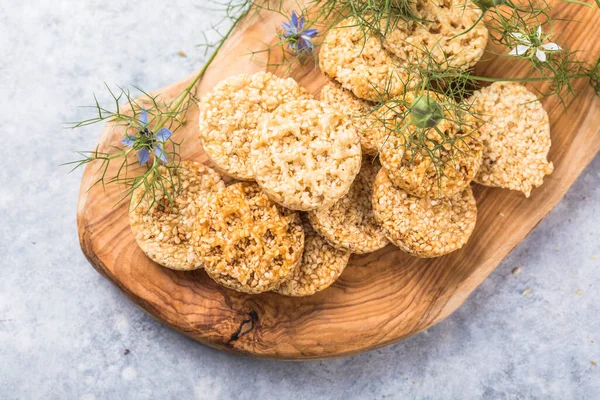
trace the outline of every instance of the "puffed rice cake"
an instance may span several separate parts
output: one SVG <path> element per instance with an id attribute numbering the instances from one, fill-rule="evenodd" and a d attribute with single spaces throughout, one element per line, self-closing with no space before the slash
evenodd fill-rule
<path id="1" fill-rule="evenodd" d="M 358 27 L 355 19 L 349 18 L 329 30 L 320 49 L 319 58 L 319 65 L 322 72 L 330 78 L 337 81 L 346 89 L 351 91 L 359 98 L 372 101 L 378 101 L 401 94 L 409 83 L 406 75 L 401 68 L 397 68 L 400 62 L 382 48 L 380 38 Z"/>
<path id="2" fill-rule="evenodd" d="M 203 97 L 199 103 L 200 114 L 199 119 L 199 136 L 203 147 L 206 153 L 219 169 L 228 175 L 240 180 L 253 180 L 253 174 L 248 158 L 251 140 L 263 115 L 272 111 L 287 101 L 313 97 L 308 92 L 297 84 L 292 78 L 282 79 L 268 72 L 260 72 L 250 75 L 242 74 L 230 77 L 217 84 L 214 89 Z"/>
<path id="3" fill-rule="evenodd" d="M 415 65 L 422 64 L 424 68 L 430 63 L 441 70 L 456 68 L 465 70 L 473 66 L 483 55 L 488 39 L 488 31 L 480 17 L 482 13 L 481 9 L 468 0 L 418 0 L 411 4 L 411 8 L 418 20 L 413 19 L 409 20 L 399 19 L 393 28 L 385 35 L 384 48 L 394 54 L 400 61 Z"/>
<path id="4" fill-rule="evenodd" d="M 282 105 L 263 120 L 263 126 L 260 131 L 253 139 L 251 147 L 251 158 L 255 179 L 268 196 L 278 203 L 293 210 L 308 211 L 331 205 L 346 194 L 360 169 L 361 161 L 361 149 L 358 135 L 348 119 L 343 117 L 339 111 L 317 100 L 296 100 Z"/>
<path id="5" fill-rule="evenodd" d="M 380 167 L 379 163 L 369 158 L 363 159 L 361 169 L 350 190 L 346 195 L 330 207 L 313 211 L 308 214 L 310 222 L 313 228 L 334 247 L 343 250 L 348 250 L 356 254 L 364 254 L 376 251 L 384 247 L 389 243 L 382 228 L 374 217 L 372 207 L 373 184 Z"/>
<path id="6" fill-rule="evenodd" d="M 542 185 L 544 176 L 553 173 L 553 162 L 548 162 L 547 157 L 551 144 L 549 118 L 538 98 L 519 83 L 497 82 L 476 92 L 468 101 L 472 106 L 473 112 L 478 114 L 484 122 L 480 128 L 483 145 L 483 161 L 474 182 L 487 186 L 500 187 L 520 191 L 529 197 L 532 189 Z"/>
<path id="7" fill-rule="evenodd" d="M 336 108 L 350 119 L 359 134 L 361 147 L 364 154 L 373 155 L 377 154 L 382 141 L 378 136 L 380 133 L 380 129 L 373 129 L 375 122 L 372 117 L 371 113 L 374 107 L 373 103 L 356 97 L 353 93 L 342 88 L 340 84 L 334 81 L 329 80 L 323 87 L 321 91 L 321 101 L 322 101 Z"/>
<path id="8" fill-rule="evenodd" d="M 482 156 L 482 145 L 474 117 L 461 109 L 452 100 L 433 92 L 418 93 L 410 91 L 386 104 L 380 112 L 381 127 L 386 130 L 380 152 L 381 163 L 393 183 L 413 196 L 434 198 L 451 197 L 465 190 L 473 180 L 481 164 Z M 416 95 L 426 95 L 438 102 L 447 116 L 434 128 L 426 128 L 422 130 L 411 123 L 406 122 L 411 120 L 407 114 Z M 427 149 L 417 137 L 419 133 L 427 137 Z M 459 119 L 453 114 L 462 111 L 461 124 L 456 123 Z M 396 127 L 406 127 L 401 133 L 394 131 Z M 447 143 L 448 139 L 453 140 L 455 145 Z M 432 155 L 434 156 L 438 165 L 433 162 Z M 445 134 L 443 139 L 438 130 Z M 430 149 L 434 145 L 438 149 Z"/>
<path id="9" fill-rule="evenodd" d="M 203 267 L 203 254 L 196 241 L 196 233 L 209 234 L 206 230 L 202 229 L 200 222 L 204 216 L 210 194 L 216 191 L 222 190 L 226 187 L 218 173 L 200 163 L 184 161 L 171 177 L 164 180 L 165 188 L 157 186 L 154 203 L 147 197 L 143 186 L 138 187 L 133 194 L 129 213 L 130 225 L 139 246 L 146 255 L 157 263 L 171 269 L 178 270 L 193 270 Z M 181 189 L 170 202 L 169 198 L 172 194 L 164 191 L 170 191 L 174 186 Z M 161 175 L 168 177 L 170 172 L 164 167 L 159 167 Z"/>
<path id="10" fill-rule="evenodd" d="M 476 203 L 470 187 L 450 198 L 435 199 L 419 198 L 411 195 L 401 189 L 395 187 L 382 168 L 376 177 L 373 198 L 373 208 L 375 216 L 385 231 L 388 239 L 402 250 L 410 254 L 424 258 L 438 257 L 460 249 L 468 240 L 475 226 L 477 215 Z"/>
<path id="11" fill-rule="evenodd" d="M 214 233 L 204 238 L 212 249 L 211 255 L 204 257 L 206 271 L 211 278 L 221 285 L 241 292 L 252 293 L 259 293 L 275 289 L 291 274 L 301 260 L 304 244 L 304 232 L 299 214 L 273 203 L 261 190 L 259 186 L 252 182 L 241 182 L 230 185 L 223 190 L 214 193 L 209 202 L 209 223 Z"/>
<path id="12" fill-rule="evenodd" d="M 281 294 L 289 296 L 308 296 L 325 289 L 335 282 L 344 270 L 349 260 L 351 253 L 348 251 L 336 249 L 329 244 L 318 234 L 314 231 L 308 222 L 304 221 L 305 240 L 302 260 L 287 279 L 274 291 Z"/>

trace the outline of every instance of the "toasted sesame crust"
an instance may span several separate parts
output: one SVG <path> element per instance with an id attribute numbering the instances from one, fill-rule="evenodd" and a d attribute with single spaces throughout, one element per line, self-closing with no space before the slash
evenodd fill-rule
<path id="1" fill-rule="evenodd" d="M 311 225 L 329 243 L 336 248 L 358 254 L 366 254 L 380 249 L 389 244 L 383 230 L 373 216 L 372 205 L 373 184 L 380 167 L 379 163 L 369 158 L 363 160 L 361 170 L 348 193 L 330 207 L 313 211 L 308 214 Z"/>
<path id="2" fill-rule="evenodd" d="M 467 69 L 473 66 L 483 55 L 488 39 L 488 31 L 480 17 L 482 10 L 470 1 L 458 0 L 419 0 L 412 4 L 413 11 L 419 20 L 408 20 L 400 19 L 396 26 L 385 35 L 384 47 L 403 62 L 414 64 L 431 62 L 436 64 L 441 71 L 451 68 Z"/>
<path id="3" fill-rule="evenodd" d="M 467 187 L 464 191 L 450 198 L 437 199 L 417 198 L 400 189 L 396 189 L 382 168 L 376 177 L 373 198 L 373 209 L 376 218 L 382 226 L 389 240 L 404 251 L 413 255 L 424 258 L 438 257 L 461 248 L 467 241 L 474 229 L 477 215 L 476 205 L 471 188 Z"/>
<path id="4" fill-rule="evenodd" d="M 384 98 L 397 96 L 403 92 L 407 83 L 407 79 L 401 69 L 397 68 L 398 62 L 382 48 L 380 38 L 373 36 L 358 27 L 354 19 L 348 18 L 328 31 L 320 50 L 319 57 L 319 66 L 324 74 L 340 83 L 344 88 L 353 92 L 355 96 L 366 100 L 377 101 Z"/>
<path id="5" fill-rule="evenodd" d="M 497 82 L 475 93 L 469 101 L 484 122 L 480 128 L 483 145 L 483 161 L 474 182 L 487 186 L 500 187 L 520 191 L 529 197 L 532 189 L 542 185 L 544 176 L 552 173 L 554 168 L 552 162 L 548 162 L 547 157 L 551 144 L 549 119 L 546 112 L 536 96 L 520 84 L 514 83 Z"/>
<path id="6" fill-rule="evenodd" d="M 288 296 L 306 296 L 311 295 L 328 287 L 336 281 L 345 268 L 349 260 L 351 253 L 347 251 L 336 249 L 330 245 L 319 235 L 311 228 L 309 223 L 304 223 L 305 236 L 304 249 L 302 260 L 287 279 L 277 288 L 273 291 Z"/>
<path id="7" fill-rule="evenodd" d="M 193 270 L 203 267 L 203 255 L 197 246 L 195 234 L 202 229 L 200 222 L 204 216 L 209 196 L 212 192 L 224 189 L 225 185 L 221 178 L 216 172 L 200 163 L 184 161 L 178 170 L 179 178 L 173 175 L 173 183 L 181 188 L 171 203 L 161 187 L 157 187 L 156 201 L 152 206 L 144 194 L 144 188 L 140 187 L 134 191 L 129 213 L 130 225 L 139 246 L 146 255 L 157 263 L 171 269 L 178 270 Z M 169 192 L 173 185 L 168 179 L 165 183 L 165 187 Z M 166 168 L 160 167 L 162 176 L 169 176 Z"/>
<path id="8" fill-rule="evenodd" d="M 315 100 L 298 100 L 284 104 L 264 119 L 264 124 L 259 134 L 254 137 L 251 148 L 251 158 L 256 181 L 271 199 L 290 209 L 307 211 L 331 205 L 346 194 L 359 171 L 361 162 L 361 152 L 359 138 L 354 127 L 334 108 Z"/>
<path id="9" fill-rule="evenodd" d="M 389 128 L 398 125 L 403 127 L 406 122 L 402 117 L 404 112 L 414 99 L 417 92 L 411 91 L 396 99 L 393 107 L 382 107 L 380 117 L 382 128 L 386 130 L 380 152 L 380 160 L 388 176 L 395 185 L 414 196 L 434 198 L 451 197 L 467 188 L 476 175 L 482 160 L 482 146 L 479 133 L 476 129 L 475 119 L 468 113 L 463 114 L 462 118 L 464 122 L 461 127 L 455 122 L 458 118 L 449 114 L 454 109 L 449 106 L 443 107 L 447 116 L 434 129 L 420 130 L 410 122 L 401 134 Z M 420 134 L 427 137 L 429 147 L 455 138 L 454 145 L 439 146 L 437 150 L 427 149 L 423 146 L 405 145 L 407 137 L 412 136 L 411 143 L 420 143 L 416 136 Z M 441 103 L 453 101 L 436 93 L 428 92 L 426 94 Z M 440 169 L 441 173 L 432 160 L 432 153 Z M 444 139 L 439 135 L 438 130 L 444 134 Z"/>
<path id="10" fill-rule="evenodd" d="M 248 160 L 251 140 L 263 115 L 269 113 L 287 101 L 312 97 L 306 90 L 302 88 L 291 78 L 285 79 L 279 78 L 268 72 L 261 72 L 252 75 L 242 74 L 230 77 L 222 81 L 209 93 L 202 98 L 199 104 L 200 113 L 199 120 L 199 133 L 201 142 L 205 151 L 218 168 L 227 174 L 239 180 L 253 180 L 252 170 Z"/>
<path id="11" fill-rule="evenodd" d="M 370 114 L 374 106 L 371 102 L 358 98 L 351 92 L 342 88 L 340 84 L 334 81 L 329 80 L 323 87 L 321 91 L 321 100 L 326 103 L 336 108 L 351 120 L 359 135 L 361 147 L 364 154 L 376 155 L 379 149 L 381 140 L 377 136 L 381 131 L 378 129 L 373 129 L 374 120 L 372 119 Z"/>
<path id="12" fill-rule="evenodd" d="M 304 233 L 299 215 L 272 202 L 255 183 L 239 182 L 213 194 L 209 202 L 209 224 L 214 233 L 204 238 L 212 251 L 210 255 L 205 255 L 205 269 L 209 276 L 221 285 L 241 292 L 256 293 L 272 290 L 288 277 L 301 260 L 304 243 Z"/>

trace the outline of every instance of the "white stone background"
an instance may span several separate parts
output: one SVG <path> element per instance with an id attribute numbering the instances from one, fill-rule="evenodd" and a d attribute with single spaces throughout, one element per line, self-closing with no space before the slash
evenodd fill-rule
<path id="1" fill-rule="evenodd" d="M 71 174 L 58 164 L 74 159 L 73 151 L 92 149 L 100 129 L 64 130 L 61 123 L 82 118 L 86 113 L 77 106 L 91 104 L 93 92 L 107 100 L 103 84 L 138 85 L 148 90 L 163 87 L 198 69 L 205 59 L 198 45 L 218 13 L 206 9 L 208 0 L 148 0 L 143 2 L 82 0 L 3 0 L 0 4 L 0 292 L 0 399 L 314 399 L 389 399 L 393 398 L 458 399 L 600 399 L 600 364 L 600 331 L 599 283 L 600 279 L 600 158 L 596 158 L 556 208 L 497 269 L 454 315 L 427 331 L 401 343 L 383 349 L 343 359 L 297 363 L 266 361 L 228 354 L 199 345 L 153 320 L 91 268 L 78 246 L 75 215 L 81 170 Z M 510 273 L 517 266 L 522 274 Z"/>

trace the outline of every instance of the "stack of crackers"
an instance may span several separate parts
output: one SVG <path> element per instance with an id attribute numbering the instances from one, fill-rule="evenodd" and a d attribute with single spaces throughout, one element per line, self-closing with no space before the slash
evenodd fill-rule
<path id="1" fill-rule="evenodd" d="M 149 203 L 142 188 L 136 191 L 130 212 L 131 227 L 142 250 L 157 263 L 175 270 L 191 270 L 203 268 L 212 279 L 223 286 L 246 293 L 273 291 L 290 296 L 307 296 L 330 286 L 342 273 L 352 253 L 364 253 L 380 249 L 388 243 L 373 217 L 370 198 L 378 166 L 363 159 L 359 136 L 352 120 L 334 107 L 317 100 L 291 78 L 285 79 L 266 72 L 250 75 L 237 75 L 223 81 L 200 101 L 200 141 L 216 169 L 190 161 L 182 162 L 175 180 L 177 195 L 170 201 L 167 194 L 174 189 L 168 184 L 153 195 L 158 201 Z M 237 182 L 226 186 L 221 175 L 233 177 Z"/>
<path id="2" fill-rule="evenodd" d="M 344 270 L 351 255 L 375 252 L 390 243 L 417 257 L 438 257 L 463 247 L 473 231 L 478 213 L 470 182 L 519 190 L 529 196 L 532 187 L 541 185 L 543 176 L 552 172 L 552 165 L 546 159 L 550 144 L 548 117 L 537 98 L 521 85 L 496 83 L 479 91 L 464 102 L 482 117 L 466 127 L 456 122 L 458 116 L 448 115 L 425 136 L 433 144 L 449 138 L 458 139 L 438 166 L 409 144 L 414 125 L 406 124 L 402 136 L 388 130 L 398 116 L 398 109 L 424 95 L 441 102 L 455 101 L 435 93 L 415 91 L 395 67 L 398 61 L 419 63 L 419 46 L 438 43 L 427 50 L 433 55 L 469 67 L 480 59 L 487 41 L 487 29 L 479 24 L 465 35 L 458 47 L 446 38 L 464 31 L 479 17 L 479 10 L 469 4 L 458 13 L 451 5 L 419 1 L 413 11 L 424 17 L 422 24 L 401 24 L 383 41 L 357 32 L 350 20 L 329 31 L 321 50 L 320 67 L 331 80 L 323 87 L 319 101 L 290 78 L 283 79 L 267 72 L 229 77 L 200 100 L 199 139 L 216 170 L 195 162 L 182 162 L 175 180 L 154 192 L 156 201 L 148 201 L 140 187 L 134 194 L 130 216 L 131 227 L 142 250 L 157 263 L 177 271 L 203 268 L 216 283 L 247 294 L 271 291 L 290 296 L 309 296 L 331 285 Z M 227 186 L 221 178 L 224 173 L 237 181 Z M 382 100 L 378 89 L 385 85 L 388 98 Z M 173 198 L 169 195 L 174 189 L 179 194 Z"/>

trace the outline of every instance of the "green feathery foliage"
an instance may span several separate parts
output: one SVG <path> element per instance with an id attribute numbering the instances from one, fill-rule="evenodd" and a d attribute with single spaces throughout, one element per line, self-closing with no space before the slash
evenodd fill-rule
<path id="1" fill-rule="evenodd" d="M 546 0 L 527 0 L 517 3 L 512 0 L 475 0 L 482 12 L 475 24 L 452 38 L 458 40 L 480 23 L 486 24 L 492 42 L 507 50 L 497 55 L 506 58 L 506 62 L 527 64 L 530 70 L 525 77 L 500 77 L 478 76 L 468 65 L 457 65 L 451 57 L 440 61 L 434 54 L 440 43 L 430 43 L 425 47 L 417 49 L 423 55 L 419 65 L 396 60 L 396 72 L 406 87 L 418 90 L 422 93 L 440 93 L 445 100 L 426 98 L 410 102 L 403 96 L 390 98 L 391 77 L 385 88 L 376 88 L 380 99 L 363 117 L 385 126 L 387 135 L 402 135 L 406 154 L 430 157 L 441 184 L 444 168 L 448 163 L 454 164 L 453 155 L 465 150 L 466 140 L 483 122 L 466 101 L 478 87 L 488 82 L 506 81 L 543 84 L 534 86 L 542 97 L 555 96 L 566 105 L 566 97 L 575 93 L 575 79 L 587 78 L 596 93 L 600 94 L 600 57 L 593 66 L 577 59 L 577 53 L 549 42 L 551 35 L 542 34 L 542 29 L 552 30 L 554 20 Z M 268 0 L 254 3 L 250 0 L 234 0 L 218 4 L 225 17 L 212 28 L 221 37 L 215 42 L 206 41 L 202 46 L 212 52 L 206 64 L 191 83 L 174 100 L 166 102 L 139 89 L 142 97 L 134 98 L 128 90 L 121 89 L 117 95 L 110 90 L 116 112 L 94 103 L 95 117 L 71 124 L 75 128 L 105 121 L 124 130 L 124 137 L 134 137 L 133 146 L 81 152 L 81 159 L 71 163 L 76 168 L 95 162 L 99 163 L 99 178 L 94 184 L 121 184 L 127 187 L 122 199 L 129 197 L 139 187 L 144 187 L 145 197 L 153 204 L 158 190 L 164 191 L 166 179 L 175 188 L 174 180 L 178 177 L 180 144 L 170 139 L 163 144 L 168 163 L 151 156 L 142 173 L 130 177 L 129 172 L 136 163 L 134 152 L 145 146 L 152 149 L 151 137 L 165 127 L 174 133 L 184 123 L 186 110 L 194 96 L 194 89 L 237 24 L 250 12 L 276 14 L 288 23 L 273 32 L 275 40 L 252 54 L 267 53 L 267 65 L 269 69 L 289 74 L 295 64 L 318 63 L 315 49 L 322 44 L 328 31 L 350 17 L 365 37 L 374 35 L 384 42 L 388 34 L 402 24 L 427 24 L 416 14 L 416 0 L 313 0 L 304 6 L 297 4 L 285 6 L 283 0 Z M 458 126 L 459 135 L 449 137 L 437 127 L 444 118 Z M 145 133 L 139 130 L 139 115 L 144 108 L 151 117 Z M 555 45 L 560 50 L 545 50 L 542 60 L 536 50 L 547 44 Z M 382 109 L 396 114 L 392 124 L 383 119 Z M 120 162 L 115 174 L 109 176 L 109 166 Z M 578 0 L 562 0 L 587 7 L 592 5 Z M 223 34 L 219 33 L 223 24 L 229 25 Z"/>
<path id="2" fill-rule="evenodd" d="M 113 108 L 102 106 L 94 95 L 95 105 L 88 107 L 94 110 L 94 116 L 84 120 L 67 124 L 72 128 L 76 128 L 101 123 L 107 123 L 114 129 L 120 129 L 123 133 L 123 138 L 129 145 L 122 147 L 112 146 L 108 149 L 97 148 L 91 151 L 78 151 L 80 159 L 65 164 L 73 166 L 73 170 L 89 164 L 97 165 L 98 178 L 88 190 L 100 183 L 103 187 L 113 183 L 125 188 L 118 203 L 126 199 L 133 200 L 132 194 L 139 188 L 144 188 L 140 201 L 145 199 L 151 207 L 158 200 L 157 195 L 166 196 L 171 203 L 180 187 L 179 183 L 180 153 L 181 143 L 174 141 L 171 135 L 164 143 L 157 141 L 156 136 L 164 128 L 174 135 L 185 122 L 185 114 L 193 99 L 195 88 L 227 39 L 237 25 L 249 11 L 251 2 L 245 0 L 240 3 L 228 3 L 225 8 L 226 18 L 229 23 L 228 29 L 216 43 L 206 45 L 213 50 L 206 63 L 191 82 L 171 101 L 162 101 L 159 95 L 152 95 L 136 86 L 139 96 L 135 98 L 128 89 L 119 88 L 117 94 L 106 85 L 113 100 Z M 135 154 L 139 149 L 150 153 L 145 161 L 140 158 L 140 153 Z M 148 114 L 148 121 L 141 126 L 140 119 L 142 114 Z M 156 151 L 154 157 L 151 153 Z"/>

